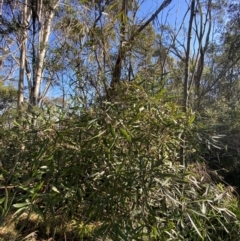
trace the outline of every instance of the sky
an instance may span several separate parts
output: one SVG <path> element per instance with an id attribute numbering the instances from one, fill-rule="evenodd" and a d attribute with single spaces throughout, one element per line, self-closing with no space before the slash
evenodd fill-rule
<path id="1" fill-rule="evenodd" d="M 177 30 L 183 18 L 183 17 L 187 10 L 187 7 L 189 0 L 172 0 L 168 7 L 165 8 L 158 16 L 155 27 L 159 27 L 162 25 L 170 25 L 171 27 L 175 26 Z M 138 15 L 139 19 L 144 19 L 143 22 L 147 20 L 156 10 L 163 2 L 163 0 L 138 0 L 140 7 L 140 9 Z M 50 95 L 52 94 L 56 95 L 54 93 L 56 89 L 54 87 L 49 93 Z M 186 24 L 188 23 L 189 17 L 188 15 L 186 18 Z"/>
<path id="2" fill-rule="evenodd" d="M 162 25 L 169 25 L 172 27 L 176 26 L 175 27 L 177 31 L 178 30 L 180 25 L 187 10 L 189 0 L 172 0 L 172 2 L 161 12 L 158 15 L 155 27 L 159 27 Z M 151 17 L 153 13 L 157 10 L 164 0 L 138 0 L 138 1 L 140 8 L 137 15 L 138 15 L 139 20 L 145 21 Z M 51 95 L 56 95 L 59 91 L 58 89 L 54 88 L 52 88 L 49 93 Z M 189 15 L 186 18 L 187 24 L 189 20 Z"/>
<path id="3" fill-rule="evenodd" d="M 165 40 L 166 40 L 165 44 L 170 45 L 172 44 L 171 40 L 172 38 L 172 34 L 167 40 L 167 32 L 165 26 L 170 26 L 172 33 L 177 34 L 177 38 L 182 45 L 183 46 L 178 46 L 180 50 L 186 43 L 186 32 L 184 33 L 182 28 L 184 25 L 186 30 L 189 24 L 189 20 L 190 16 L 189 6 L 191 2 L 190 0 L 172 0 L 172 2 L 158 14 L 158 17 L 154 21 L 154 27 L 157 32 L 161 35 L 165 36 Z M 150 18 L 155 11 L 160 7 L 164 0 L 139 0 L 140 5 L 139 18 L 144 20 L 143 22 Z M 162 29 L 160 28 L 165 27 Z"/>
<path id="4" fill-rule="evenodd" d="M 163 11 L 159 13 L 158 18 L 158 19 L 160 23 L 166 23 L 172 26 L 176 26 L 177 27 L 180 25 L 183 18 L 187 10 L 189 1 L 183 0 L 172 0 L 172 1 Z M 147 18 L 149 18 L 163 2 L 163 0 L 140 0 L 140 13 Z"/>
<path id="5" fill-rule="evenodd" d="M 163 11 L 159 13 L 155 26 L 156 31 L 158 31 L 161 25 L 166 25 L 171 27 L 177 35 L 178 42 L 176 46 L 181 50 L 183 50 L 183 46 L 186 46 L 187 35 L 186 34 L 188 29 L 190 17 L 190 13 L 189 9 L 190 9 L 191 0 L 173 0 Z M 143 18 L 148 19 L 165 0 L 139 0 L 140 4 L 140 17 L 145 17 Z M 194 55 L 198 52 L 199 44 L 196 40 L 196 35 L 194 31 L 195 25 L 193 24 L 191 43 L 191 50 L 190 55 Z M 202 6 L 204 14 L 200 15 L 200 10 L 195 19 L 197 24 L 200 25 L 200 16 L 202 16 L 204 24 L 206 17 L 206 9 Z M 202 43 L 204 46 L 207 30 L 209 26 L 207 22 L 206 27 L 206 31 L 205 31 Z M 179 30 L 182 23 L 183 25 L 180 32 Z M 212 19 L 217 17 L 212 14 Z M 211 29 L 210 37 L 213 33 Z M 166 31 L 164 35 L 166 38 Z M 199 27 L 198 30 L 199 32 Z"/>

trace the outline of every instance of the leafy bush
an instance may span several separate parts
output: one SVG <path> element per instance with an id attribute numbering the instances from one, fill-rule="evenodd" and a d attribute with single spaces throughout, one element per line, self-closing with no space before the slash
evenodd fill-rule
<path id="1" fill-rule="evenodd" d="M 55 120 L 51 120 L 48 115 L 39 115 L 35 126 L 31 126 L 31 121 L 27 118 L 23 119 L 24 124 L 18 123 L 10 130 L 2 130 L 2 142 L 3 146 L 0 151 L 0 157 L 3 162 L 2 179 L 5 184 L 16 188 L 6 188 L 1 201 L 3 213 L 14 208 L 16 217 L 26 212 L 33 212 L 39 215 L 46 222 L 56 223 L 74 222 L 77 240 L 85 240 L 87 229 L 92 234 L 87 236 L 93 240 L 97 238 L 118 240 L 238 240 L 239 234 L 239 217 L 237 211 L 237 203 L 230 190 L 222 186 L 209 185 L 203 177 L 191 166 L 187 170 L 179 165 L 181 141 L 182 134 L 190 142 L 197 139 L 194 135 L 194 116 L 189 113 L 183 113 L 179 107 L 166 99 L 163 91 L 159 91 L 152 96 L 139 85 L 133 84 L 120 87 L 116 98 L 110 102 L 106 101 L 98 106 L 93 106 L 88 109 L 73 107 L 71 113 L 60 114 L 55 111 Z M 186 152 L 190 154 L 196 151 L 192 143 L 187 143 Z"/>
<path id="2" fill-rule="evenodd" d="M 212 142 L 211 148 L 205 149 L 204 156 L 207 162 L 209 167 L 215 170 L 223 177 L 225 182 L 229 183 L 231 185 L 236 187 L 238 192 L 240 191 L 240 161 L 239 157 L 240 151 L 239 146 L 240 142 L 239 135 L 239 121 L 240 111 L 238 103 L 238 100 L 234 98 L 232 101 L 227 101 L 224 97 L 217 102 L 210 105 L 205 109 L 205 113 L 201 113 L 203 117 L 201 121 L 205 123 L 205 129 L 208 133 L 208 136 L 210 132 L 214 138 L 215 136 L 215 143 Z"/>

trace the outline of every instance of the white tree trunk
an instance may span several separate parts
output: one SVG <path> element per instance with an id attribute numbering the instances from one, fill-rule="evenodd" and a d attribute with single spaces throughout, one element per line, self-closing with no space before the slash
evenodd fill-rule
<path id="1" fill-rule="evenodd" d="M 36 35 L 32 40 L 34 47 L 37 46 L 36 55 L 37 56 L 32 56 L 36 59 L 32 67 L 33 74 L 32 77 L 32 84 L 30 90 L 31 88 L 29 95 L 29 107 L 35 106 L 38 105 L 39 101 L 45 96 L 41 95 L 42 80 L 42 76 L 44 71 L 44 63 L 48 46 L 49 38 L 51 31 L 51 24 L 54 16 L 54 12 L 57 7 L 58 7 L 60 0 L 56 1 L 55 4 L 48 9 L 44 9 L 47 7 L 43 5 L 43 4 L 41 0 L 39 0 L 37 6 L 37 10 L 36 8 L 37 14 L 38 28 Z M 44 94 L 47 91 L 43 91 Z M 33 31 L 34 33 L 34 28 Z"/>
<path id="2" fill-rule="evenodd" d="M 21 30 L 20 43 L 20 68 L 19 73 L 18 92 L 18 99 L 17 106 L 18 104 L 18 109 L 21 109 L 22 105 L 24 101 L 24 78 L 25 74 L 26 58 L 26 47 L 27 35 L 27 31 L 25 27 L 26 26 L 29 19 L 28 13 L 27 0 L 25 0 L 23 3 L 23 7 L 21 11 L 22 22 L 24 27 L 22 31 Z"/>

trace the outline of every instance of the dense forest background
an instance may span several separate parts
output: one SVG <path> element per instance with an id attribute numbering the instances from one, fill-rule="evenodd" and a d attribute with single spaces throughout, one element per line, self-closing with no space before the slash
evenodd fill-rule
<path id="1" fill-rule="evenodd" d="M 240 236 L 240 213 L 239 204 L 240 182 L 240 30 L 240 3 L 233 0 L 166 0 L 162 1 L 136 0 L 1 0 L 0 5 L 0 213 L 0 240 L 103 240 L 124 241 L 209 240 L 238 241 Z"/>

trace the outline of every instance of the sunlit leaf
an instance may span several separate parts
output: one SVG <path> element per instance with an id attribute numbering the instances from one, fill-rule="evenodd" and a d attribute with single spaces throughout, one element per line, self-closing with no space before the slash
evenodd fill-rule
<path id="1" fill-rule="evenodd" d="M 24 207 L 29 206 L 29 203 L 16 203 L 18 204 L 13 204 L 13 207 L 17 208 L 21 208 Z"/>
<path id="2" fill-rule="evenodd" d="M 187 213 L 187 215 L 192 225 L 200 237 L 203 239 L 203 238 L 199 230 L 192 219 L 190 215 Z"/>
<path id="3" fill-rule="evenodd" d="M 59 193 L 60 193 L 58 189 L 54 186 L 51 187 L 51 188 L 54 192 Z"/>

